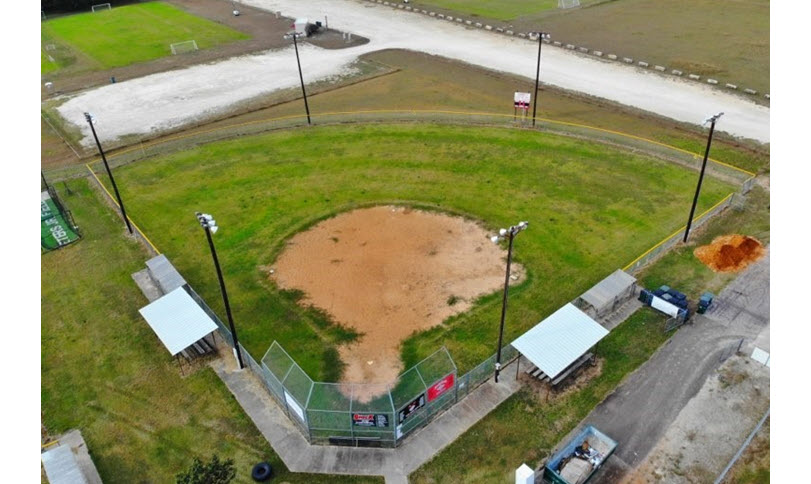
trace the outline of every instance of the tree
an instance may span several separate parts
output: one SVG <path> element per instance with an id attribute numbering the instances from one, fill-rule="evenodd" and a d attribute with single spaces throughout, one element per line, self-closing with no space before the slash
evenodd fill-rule
<path id="1" fill-rule="evenodd" d="M 186 472 L 177 474 L 177 484 L 228 484 L 235 478 L 236 472 L 233 459 L 229 459 L 221 461 L 215 453 L 209 462 L 203 462 L 197 457 L 195 457 L 191 466 Z"/>

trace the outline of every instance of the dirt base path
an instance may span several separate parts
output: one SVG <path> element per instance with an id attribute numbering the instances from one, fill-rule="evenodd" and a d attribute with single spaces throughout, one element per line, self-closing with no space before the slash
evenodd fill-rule
<path id="1" fill-rule="evenodd" d="M 477 224 L 462 218 L 392 206 L 380 206 L 341 214 L 293 237 L 274 265 L 273 278 L 281 289 L 300 289 L 307 295 L 302 302 L 326 311 L 336 323 L 348 326 L 362 334 L 357 341 L 340 349 L 341 358 L 347 365 L 342 381 L 392 384 L 402 370 L 399 352 L 400 342 L 415 332 L 436 326 L 449 317 L 467 311 L 477 297 L 497 290 L 503 284 L 506 252 L 488 240 L 488 233 Z M 523 267 L 516 266 L 512 274 L 523 275 Z"/>

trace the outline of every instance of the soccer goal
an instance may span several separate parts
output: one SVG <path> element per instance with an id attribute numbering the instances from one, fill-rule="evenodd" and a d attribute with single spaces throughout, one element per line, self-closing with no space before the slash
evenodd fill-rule
<path id="1" fill-rule="evenodd" d="M 92 5 L 91 9 L 93 13 L 100 11 L 109 10 L 111 10 L 111 4 L 109 3 L 104 3 L 100 4 Z"/>
<path id="2" fill-rule="evenodd" d="M 568 9 L 578 7 L 580 6 L 580 0 L 558 0 L 558 8 L 563 9 Z"/>
<path id="3" fill-rule="evenodd" d="M 198 50 L 198 47 L 195 40 L 189 40 L 191 41 L 186 41 L 170 44 L 170 48 L 173 55 L 177 55 Z"/>

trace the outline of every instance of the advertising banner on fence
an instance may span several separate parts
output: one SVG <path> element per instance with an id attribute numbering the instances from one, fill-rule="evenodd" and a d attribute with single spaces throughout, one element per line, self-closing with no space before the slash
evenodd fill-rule
<path id="1" fill-rule="evenodd" d="M 421 408 L 425 406 L 426 402 L 425 393 L 421 394 L 421 395 L 411 402 L 398 413 L 398 423 L 402 424 L 408 417 Z"/>
<path id="2" fill-rule="evenodd" d="M 430 402 L 434 400 L 447 391 L 454 387 L 454 379 L 455 375 L 451 373 L 435 383 L 430 387 L 428 389 L 428 401 Z"/>
<path id="3" fill-rule="evenodd" d="M 353 425 L 357 426 L 370 427 L 388 427 L 388 416 L 385 414 L 356 414 L 358 413 L 352 415 Z"/>

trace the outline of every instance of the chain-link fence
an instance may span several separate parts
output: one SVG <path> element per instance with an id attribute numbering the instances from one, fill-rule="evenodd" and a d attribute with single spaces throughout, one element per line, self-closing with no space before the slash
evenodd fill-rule
<path id="1" fill-rule="evenodd" d="M 696 169 L 700 168 L 703 155 L 665 144 L 660 142 L 610 130 L 550 119 L 538 118 L 535 127 L 531 127 L 531 118 L 521 119 L 508 114 L 433 110 L 369 110 L 363 111 L 312 114 L 313 125 L 319 125 L 419 122 L 423 123 L 509 127 L 547 132 L 609 144 L 615 147 L 673 162 Z M 308 125 L 306 116 L 297 115 L 263 119 L 206 129 L 190 129 L 183 133 L 170 134 L 157 139 L 135 139 L 131 137 L 119 142 L 105 142 L 109 163 L 114 167 L 151 157 L 185 150 L 211 142 Z M 746 184 L 745 193 L 751 185 L 754 174 L 711 158 L 707 168 L 707 174 L 737 184 Z M 50 172 L 54 177 L 71 176 L 75 168 L 66 168 L 64 174 L 56 170 Z"/>
<path id="2" fill-rule="evenodd" d="M 472 390 L 489 379 L 495 371 L 495 354 L 461 377 L 457 376 L 457 368 L 449 352 L 443 347 L 401 374 L 394 384 L 364 383 L 330 383 L 313 381 L 278 342 L 274 341 L 258 363 L 240 343 L 241 355 L 244 363 L 261 381 L 270 394 L 310 443 L 359 446 L 395 447 L 408 435 L 427 424 L 439 414 L 470 394 Z M 227 326 L 194 290 L 188 285 L 189 294 L 216 324 L 220 335 L 227 344 L 233 348 L 233 339 Z M 510 344 L 502 349 L 502 361 L 505 365 L 517 357 L 518 353 Z"/>
<path id="3" fill-rule="evenodd" d="M 682 242 L 684 237 L 684 227 L 667 238 L 644 253 L 632 262 L 623 268 L 624 271 L 632 273 L 649 264 L 663 255 L 676 245 Z M 727 196 L 714 206 L 702 214 L 693 221 L 692 230 L 696 230 L 709 220 L 719 213 L 731 206 L 737 198 L 741 197 L 741 194 L 734 193 Z"/>

